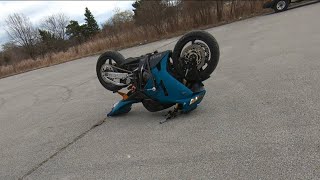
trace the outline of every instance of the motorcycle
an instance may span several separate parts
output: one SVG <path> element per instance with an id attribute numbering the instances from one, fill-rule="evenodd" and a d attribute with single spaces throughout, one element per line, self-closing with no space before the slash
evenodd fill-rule
<path id="1" fill-rule="evenodd" d="M 96 66 L 97 77 L 104 88 L 113 92 L 121 95 L 122 99 L 114 105 L 110 113 L 107 114 L 108 117 L 128 113 L 134 103 L 142 103 L 145 108 L 151 112 L 160 111 L 175 106 L 173 111 L 169 111 L 165 120 L 159 123 L 165 122 L 170 119 L 177 116 L 178 113 L 187 113 L 197 108 L 207 92 L 206 91 L 202 82 L 209 78 L 211 74 L 215 69 L 218 63 L 220 55 L 219 45 L 214 37 L 206 31 L 191 31 L 180 38 L 176 44 L 173 51 L 169 50 L 161 52 L 155 52 L 146 54 L 139 57 L 132 57 L 125 59 L 119 52 L 113 51 L 108 51 L 102 54 L 98 59 Z M 127 88 L 127 92 L 120 92 L 122 88 Z"/>

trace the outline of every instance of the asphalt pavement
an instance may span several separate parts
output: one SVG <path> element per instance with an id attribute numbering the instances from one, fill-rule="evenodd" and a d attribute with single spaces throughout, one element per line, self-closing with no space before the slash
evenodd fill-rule
<path id="1" fill-rule="evenodd" d="M 98 81 L 95 72 L 96 56 L 84 58 L 74 61 L 5 78 L 0 80 L 0 179 L 127 179 L 320 179 L 320 24 L 317 19 L 320 15 L 320 3 L 296 8 L 282 13 L 265 15 L 206 30 L 216 37 L 220 45 L 221 52 L 220 63 L 210 79 L 204 82 L 207 93 L 199 108 L 189 114 L 180 116 L 164 124 L 159 124 L 167 111 L 150 113 L 139 104 L 135 105 L 130 113 L 124 116 L 109 118 L 105 115 L 121 97 L 104 89 Z M 160 46 L 167 45 L 157 50 L 173 49 L 174 43 L 165 45 L 179 38 L 177 37 L 119 51 L 126 57 L 136 56 L 156 50 Z"/>

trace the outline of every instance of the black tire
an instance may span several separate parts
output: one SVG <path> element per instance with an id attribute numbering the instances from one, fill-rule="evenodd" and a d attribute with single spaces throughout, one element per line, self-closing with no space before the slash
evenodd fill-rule
<path id="1" fill-rule="evenodd" d="M 204 42 L 208 47 L 210 51 L 211 56 L 208 62 L 207 61 L 207 66 L 203 71 L 199 71 L 199 74 L 202 81 L 203 81 L 209 78 L 211 73 L 214 71 L 219 61 L 220 53 L 219 46 L 215 38 L 209 33 L 205 31 L 199 30 L 195 31 L 192 31 L 186 34 L 182 37 L 179 40 L 175 46 L 173 52 L 172 56 L 174 68 L 177 69 L 180 74 L 180 75 L 185 76 L 181 74 L 181 64 L 180 59 L 181 53 L 186 44 L 195 40 L 199 40 Z"/>
<path id="2" fill-rule="evenodd" d="M 112 60 L 116 63 L 116 65 L 122 64 L 125 60 L 125 58 L 119 53 L 115 51 L 108 51 L 104 53 L 98 58 L 98 60 L 96 66 L 96 70 L 97 76 L 99 80 L 103 87 L 111 91 L 116 92 L 124 87 L 119 86 L 109 83 L 108 83 L 103 80 L 101 72 L 100 72 L 102 67 L 106 62 L 106 61 L 111 59 Z"/>
<path id="3" fill-rule="evenodd" d="M 289 3 L 289 0 L 275 0 L 273 7 L 273 8 L 276 13 L 280 12 L 285 11 L 288 9 L 290 1 Z M 277 6 L 280 5 L 281 2 L 281 6 Z"/>

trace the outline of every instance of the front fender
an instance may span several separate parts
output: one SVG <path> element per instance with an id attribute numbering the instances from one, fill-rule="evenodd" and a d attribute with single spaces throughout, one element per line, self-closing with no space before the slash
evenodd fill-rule
<path id="1" fill-rule="evenodd" d="M 138 102 L 134 100 L 122 100 L 114 104 L 113 109 L 112 107 L 111 113 L 110 111 L 107 115 L 108 117 L 124 114 L 130 112 L 132 105 L 133 104 Z"/>

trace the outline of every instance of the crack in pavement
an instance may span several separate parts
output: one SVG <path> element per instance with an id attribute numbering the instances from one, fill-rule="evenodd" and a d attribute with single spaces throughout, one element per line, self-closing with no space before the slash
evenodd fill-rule
<path id="1" fill-rule="evenodd" d="M 40 163 L 38 164 L 21 177 L 19 178 L 18 179 L 18 180 L 22 180 L 26 178 L 26 177 L 30 175 L 37 170 L 43 165 L 49 161 L 51 159 L 55 157 L 60 153 L 83 137 L 92 130 L 97 127 L 103 124 L 106 120 L 106 118 L 104 118 L 104 119 L 98 122 L 92 126 L 87 130 L 75 138 L 70 142 L 61 148 L 56 152 Z"/>

